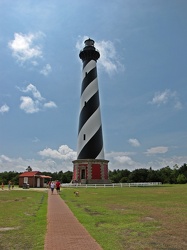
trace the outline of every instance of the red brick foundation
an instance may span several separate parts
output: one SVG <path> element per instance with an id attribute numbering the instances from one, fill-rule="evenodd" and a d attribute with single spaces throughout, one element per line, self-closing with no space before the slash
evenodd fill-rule
<path id="1" fill-rule="evenodd" d="M 106 160 L 94 159 L 81 159 L 73 161 L 74 166 L 73 169 L 73 176 L 72 180 L 74 183 L 91 184 L 105 184 L 110 183 L 110 180 L 108 178 L 108 162 L 110 162 Z"/>

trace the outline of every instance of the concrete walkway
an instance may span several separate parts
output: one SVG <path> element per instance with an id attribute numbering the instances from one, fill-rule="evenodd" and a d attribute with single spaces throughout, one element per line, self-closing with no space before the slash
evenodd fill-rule
<path id="1" fill-rule="evenodd" d="M 91 236 L 86 230 L 79 222 L 65 203 L 61 198 L 54 189 L 54 195 L 52 195 L 49 189 L 48 196 L 48 207 L 47 220 L 48 222 L 47 227 L 47 231 L 45 239 L 45 245 L 44 250 L 72 250 L 76 249 L 85 250 L 103 250 L 100 246 Z"/>

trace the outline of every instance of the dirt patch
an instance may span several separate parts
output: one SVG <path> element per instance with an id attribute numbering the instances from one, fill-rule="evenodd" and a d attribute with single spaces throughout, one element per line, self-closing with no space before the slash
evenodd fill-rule
<path id="1" fill-rule="evenodd" d="M 145 217 L 141 219 L 141 222 L 145 222 L 156 221 L 153 217 Z"/>
<path id="2" fill-rule="evenodd" d="M 32 214 L 25 212 L 24 214 L 27 216 L 34 216 L 36 215 L 32 213 Z"/>
<path id="3" fill-rule="evenodd" d="M 19 227 L 1 227 L 0 230 L 0 232 L 13 230 L 17 230 L 21 228 Z"/>
<path id="4" fill-rule="evenodd" d="M 5 200 L 1 199 L 1 203 L 5 203 L 17 201 L 22 201 L 27 199 L 31 197 L 23 197 L 21 198 L 17 198 L 13 200 Z"/>
<path id="5" fill-rule="evenodd" d="M 96 227 L 100 227 L 99 226 L 104 224 L 106 222 L 103 222 L 99 221 L 101 222 L 96 222 L 95 225 Z"/>
<path id="6" fill-rule="evenodd" d="M 93 211 L 88 208 L 84 208 L 84 211 L 89 214 L 92 215 L 101 215 L 103 214 L 96 211 Z"/>

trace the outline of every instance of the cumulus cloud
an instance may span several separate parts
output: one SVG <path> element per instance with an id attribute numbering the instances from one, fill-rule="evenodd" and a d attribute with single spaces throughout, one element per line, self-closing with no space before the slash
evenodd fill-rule
<path id="1" fill-rule="evenodd" d="M 1 155 L 0 158 L 2 161 L 7 162 L 12 162 L 12 160 L 8 157 L 4 155 Z"/>
<path id="2" fill-rule="evenodd" d="M 167 152 L 168 152 L 168 147 L 160 146 L 158 147 L 153 147 L 149 149 L 148 148 L 146 152 L 144 153 L 148 155 L 155 154 L 163 154 Z"/>
<path id="3" fill-rule="evenodd" d="M 10 108 L 9 107 L 7 104 L 5 104 L 1 106 L 0 109 L 0 113 L 2 114 L 8 112 Z"/>
<path id="4" fill-rule="evenodd" d="M 140 146 L 140 142 L 136 139 L 129 139 L 128 141 L 131 146 L 135 147 L 139 147 Z"/>
<path id="5" fill-rule="evenodd" d="M 2 172 L 7 171 L 13 171 L 22 172 L 26 170 L 27 166 L 31 166 L 34 171 L 38 170 L 42 172 L 47 171 L 47 172 L 68 171 L 73 171 L 73 167 L 72 160 L 76 160 L 76 152 L 71 149 L 66 145 L 62 145 L 58 150 L 54 150 L 49 148 L 49 150 L 43 150 L 37 153 L 43 158 L 41 159 L 25 159 L 21 157 L 13 158 L 6 155 L 0 155 L 0 168 Z M 134 153 L 128 152 L 110 152 L 106 154 L 106 159 L 109 160 L 109 170 L 120 169 L 128 169 L 131 171 L 135 169 L 142 168 L 146 168 L 159 169 L 168 166 L 172 167 L 176 164 L 181 167 L 187 160 L 187 156 L 175 156 L 168 158 L 160 157 L 153 161 L 148 161 L 144 163 L 141 163 L 137 161 L 133 160 Z"/>
<path id="6" fill-rule="evenodd" d="M 171 102 L 174 104 L 174 108 L 177 109 L 182 109 L 182 104 L 179 99 L 178 95 L 176 91 L 172 91 L 168 89 L 164 90 L 166 91 L 161 92 L 157 92 L 155 93 L 153 99 L 149 102 L 152 104 L 156 104 L 154 105 L 160 106 L 168 103 Z"/>
<path id="7" fill-rule="evenodd" d="M 110 160 L 109 161 L 109 169 L 128 169 L 132 170 L 139 167 L 141 167 L 143 166 L 139 163 L 133 160 L 132 156 L 136 154 L 133 152 L 110 152 L 106 154 L 106 159 Z"/>
<path id="8" fill-rule="evenodd" d="M 14 39 L 8 43 L 9 48 L 12 50 L 12 54 L 19 62 L 23 63 L 29 60 L 34 60 L 37 58 L 41 58 L 42 56 L 42 50 L 40 45 L 35 44 L 35 40 L 36 41 L 42 37 L 43 37 L 44 34 L 40 32 L 36 33 L 31 33 L 27 34 L 17 33 L 14 34 Z"/>
<path id="9" fill-rule="evenodd" d="M 21 92 L 26 93 L 30 93 L 34 96 L 33 97 L 40 101 L 44 100 L 46 99 L 42 97 L 40 93 L 37 89 L 33 84 L 30 84 L 25 88 L 20 89 L 22 88 L 18 88 Z"/>
<path id="10" fill-rule="evenodd" d="M 134 163 L 132 159 L 128 156 L 127 156 L 123 155 L 125 156 L 118 156 L 114 157 L 114 161 L 115 160 L 120 163 L 126 164 L 132 166 Z"/>
<path id="11" fill-rule="evenodd" d="M 43 66 L 43 69 L 39 72 L 45 76 L 47 76 L 52 70 L 51 65 L 50 64 L 46 64 L 44 68 Z"/>
<path id="12" fill-rule="evenodd" d="M 56 108 L 58 106 L 52 101 L 50 101 L 46 103 L 45 102 L 44 107 L 49 108 Z"/>
<path id="13" fill-rule="evenodd" d="M 99 41 L 95 42 L 95 48 L 99 50 L 100 54 L 100 59 L 98 60 L 98 64 L 100 65 L 103 70 L 109 74 L 118 73 L 116 72 L 122 71 L 124 70 L 124 66 L 120 63 L 114 44 L 110 41 L 101 40 L 103 41 Z M 84 41 L 89 38 L 86 36 L 82 36 L 84 37 L 79 37 L 77 43 L 76 42 L 76 47 L 79 51 L 83 49 L 84 45 Z"/>
<path id="14" fill-rule="evenodd" d="M 10 158 L 10 157 L 4 155 L 0 155 L 0 168 L 2 172 L 7 171 L 13 171 L 22 172 L 26 171 L 27 166 L 31 166 L 33 170 L 33 171 L 37 171 L 37 170 L 42 172 L 47 171 L 45 172 L 69 171 L 73 171 L 73 166 L 71 161 L 59 161 L 47 158 L 48 159 L 39 160 L 41 159 L 25 159 L 21 157 L 14 158 Z"/>
<path id="15" fill-rule="evenodd" d="M 55 149 L 47 148 L 43 150 L 38 152 L 39 155 L 45 157 L 61 160 L 69 160 L 71 161 L 76 159 L 77 153 L 70 148 L 66 145 L 61 145 L 57 150 Z"/>
<path id="16" fill-rule="evenodd" d="M 20 105 L 20 109 L 24 110 L 26 113 L 30 113 L 30 114 L 38 112 L 40 110 L 39 105 L 40 107 L 40 102 L 37 100 L 33 100 L 31 97 L 27 96 L 21 96 L 20 99 L 21 103 Z"/>
<path id="17" fill-rule="evenodd" d="M 20 105 L 20 109 L 21 109 L 27 113 L 30 114 L 38 112 L 42 110 L 44 109 L 42 108 L 55 108 L 58 106 L 52 101 L 45 102 L 45 98 L 44 98 L 33 84 L 29 84 L 26 88 L 21 88 L 17 87 L 22 93 L 26 93 L 31 95 L 33 97 L 27 96 L 21 96 L 20 99 L 21 103 Z"/>

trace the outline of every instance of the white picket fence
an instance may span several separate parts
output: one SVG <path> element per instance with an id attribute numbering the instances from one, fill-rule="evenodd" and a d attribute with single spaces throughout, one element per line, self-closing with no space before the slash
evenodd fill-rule
<path id="1" fill-rule="evenodd" d="M 160 182 L 143 182 L 141 183 L 119 183 L 103 184 L 87 184 L 75 183 L 77 184 L 67 183 L 61 184 L 61 187 L 76 188 L 90 188 L 88 187 L 95 188 L 99 188 L 104 187 L 102 188 L 113 187 L 111 188 L 118 187 L 143 187 L 158 186 L 163 184 Z"/>

